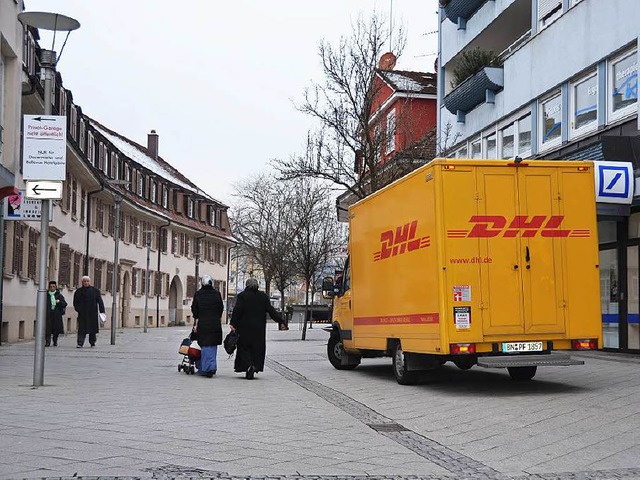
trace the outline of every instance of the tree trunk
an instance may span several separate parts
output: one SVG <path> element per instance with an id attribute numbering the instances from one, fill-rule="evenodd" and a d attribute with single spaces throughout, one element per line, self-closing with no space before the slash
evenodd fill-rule
<path id="1" fill-rule="evenodd" d="M 305 310 L 303 327 L 302 340 L 306 340 L 307 320 L 309 313 L 308 306 L 309 308 L 309 286 L 308 282 L 307 282 L 305 290 Z"/>

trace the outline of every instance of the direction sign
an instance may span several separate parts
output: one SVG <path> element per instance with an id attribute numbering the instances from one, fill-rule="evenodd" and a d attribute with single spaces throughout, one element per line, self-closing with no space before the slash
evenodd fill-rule
<path id="1" fill-rule="evenodd" d="M 40 115 L 24 115 L 23 154 L 23 179 L 28 180 L 65 180 L 66 176 L 66 116 Z"/>
<path id="2" fill-rule="evenodd" d="M 60 181 L 25 181 L 26 191 L 26 198 L 39 199 L 62 199 L 62 189 L 63 183 Z"/>

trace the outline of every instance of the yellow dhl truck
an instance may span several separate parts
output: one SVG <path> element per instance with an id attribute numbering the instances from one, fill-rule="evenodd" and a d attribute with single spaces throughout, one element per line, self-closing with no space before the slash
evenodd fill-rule
<path id="1" fill-rule="evenodd" d="M 599 348 L 602 344 L 597 231 L 593 163 L 573 161 L 524 161 L 437 159 L 349 207 L 349 256 L 340 278 L 327 277 L 322 284 L 326 297 L 333 297 L 332 327 L 327 349 L 330 362 L 337 369 L 354 369 L 364 357 L 392 356 L 394 376 L 401 385 L 415 382 L 417 371 L 435 368 L 449 360 L 463 370 L 473 367 L 506 368 L 513 380 L 533 379 L 538 366 L 584 364 L 569 357 L 567 351 Z"/>

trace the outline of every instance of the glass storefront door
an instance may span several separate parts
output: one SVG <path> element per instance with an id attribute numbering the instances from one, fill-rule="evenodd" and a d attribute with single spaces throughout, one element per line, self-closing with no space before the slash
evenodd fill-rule
<path id="1" fill-rule="evenodd" d="M 600 251 L 600 279 L 603 333 L 603 343 L 605 348 L 619 348 L 619 301 L 620 297 L 619 293 L 618 276 L 618 255 L 615 249 Z"/>
<path id="2" fill-rule="evenodd" d="M 628 312 L 627 316 L 628 348 L 635 350 L 640 349 L 640 296 L 639 273 L 640 264 L 639 257 L 639 246 L 635 245 L 627 248 L 627 287 L 628 297 L 627 302 Z"/>

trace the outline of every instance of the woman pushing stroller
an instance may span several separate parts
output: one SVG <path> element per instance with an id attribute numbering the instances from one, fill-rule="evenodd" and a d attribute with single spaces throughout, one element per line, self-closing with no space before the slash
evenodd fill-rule
<path id="1" fill-rule="evenodd" d="M 217 366 L 217 348 L 222 342 L 222 333 L 221 318 L 224 307 L 220 292 L 214 288 L 212 278 L 208 275 L 204 275 L 201 281 L 202 287 L 195 293 L 191 308 L 196 324 L 195 328 L 198 342 L 201 348 L 201 355 L 199 361 L 196 361 L 197 374 L 210 377 L 216 374 Z"/>

